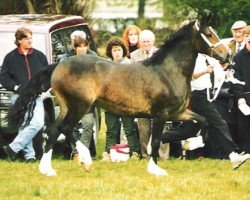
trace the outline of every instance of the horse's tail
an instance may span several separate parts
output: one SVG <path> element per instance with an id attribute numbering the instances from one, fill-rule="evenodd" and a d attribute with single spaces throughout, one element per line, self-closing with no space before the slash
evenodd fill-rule
<path id="1" fill-rule="evenodd" d="M 48 67 L 42 70 L 32 77 L 24 88 L 20 93 L 19 96 L 15 102 L 10 108 L 7 115 L 8 126 L 13 130 L 18 130 L 19 128 L 23 128 L 27 126 L 30 122 L 33 116 L 33 112 L 36 105 L 36 100 L 38 96 L 42 91 L 46 84 L 49 89 L 48 85 L 50 85 L 50 81 L 52 74 L 58 63 L 55 64 L 49 65 Z M 25 117 L 26 112 L 27 116 Z"/>

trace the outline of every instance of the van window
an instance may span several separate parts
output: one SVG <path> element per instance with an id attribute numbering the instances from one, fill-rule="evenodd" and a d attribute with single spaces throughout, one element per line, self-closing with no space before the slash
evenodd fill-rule
<path id="1" fill-rule="evenodd" d="M 79 26 L 74 26 L 69 28 L 65 28 L 63 29 L 57 30 L 51 33 L 52 48 L 52 52 L 53 62 L 58 62 L 62 56 L 67 56 L 70 50 L 72 49 L 70 37 L 71 33 L 75 31 L 76 30 L 80 30 L 85 32 L 88 40 L 90 49 L 96 52 L 95 45 L 94 46 L 91 36 L 90 38 L 90 33 L 88 27 L 85 25 L 77 25 Z"/>

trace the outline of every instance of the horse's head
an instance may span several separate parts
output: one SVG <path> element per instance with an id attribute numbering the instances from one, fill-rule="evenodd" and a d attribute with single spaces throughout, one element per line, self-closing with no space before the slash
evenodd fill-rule
<path id="1" fill-rule="evenodd" d="M 220 39 L 216 33 L 216 31 L 210 26 L 211 18 L 211 13 L 205 13 L 200 19 L 199 21 L 197 20 L 194 25 L 194 28 L 196 32 L 196 38 L 195 45 L 199 53 L 203 53 L 208 55 L 217 59 L 221 62 L 223 63 L 228 61 L 229 56 L 229 52 L 226 46 L 222 44 Z M 196 39 L 199 38 L 198 40 Z"/>

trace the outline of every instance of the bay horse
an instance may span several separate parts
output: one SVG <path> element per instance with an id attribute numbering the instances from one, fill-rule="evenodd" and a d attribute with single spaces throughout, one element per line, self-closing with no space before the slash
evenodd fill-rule
<path id="1" fill-rule="evenodd" d="M 139 117 L 153 118 L 152 147 L 151 157 L 147 168 L 148 172 L 158 176 L 165 176 L 169 174 L 157 165 L 158 152 L 162 133 L 166 120 L 188 120 L 193 119 L 203 124 L 207 123 L 204 118 L 187 109 L 191 92 L 190 85 L 193 71 L 198 53 L 202 53 L 207 54 L 221 61 L 227 60 L 228 56 L 228 52 L 213 29 L 209 26 L 211 18 L 211 13 L 207 13 L 198 20 L 193 21 L 180 29 L 167 40 L 152 57 L 142 62 L 130 64 L 118 64 L 93 55 L 75 56 L 71 57 L 61 62 L 56 66 L 50 67 L 34 76 L 11 109 L 8 116 L 9 120 L 16 118 L 14 123 L 19 125 L 16 121 L 25 122 L 24 115 L 27 112 L 32 114 L 35 100 L 38 95 L 42 84 L 46 78 L 50 79 L 52 88 L 60 108 L 60 114 L 54 123 L 47 128 L 48 137 L 45 147 L 45 151 L 40 162 L 39 167 L 40 172 L 48 176 L 55 176 L 56 172 L 51 166 L 52 150 L 54 145 L 60 133 L 63 133 L 75 144 L 79 154 L 79 162 L 83 164 L 85 170 L 89 171 L 92 161 L 89 151 L 72 133 L 73 128 L 92 105 L 96 106 L 117 114 Z"/>

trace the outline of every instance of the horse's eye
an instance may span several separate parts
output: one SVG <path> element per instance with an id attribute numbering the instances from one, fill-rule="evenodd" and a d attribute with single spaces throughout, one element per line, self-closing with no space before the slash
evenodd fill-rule
<path id="1" fill-rule="evenodd" d="M 212 37 L 212 34 L 208 33 L 210 34 L 205 34 L 205 36 L 209 38 Z"/>

